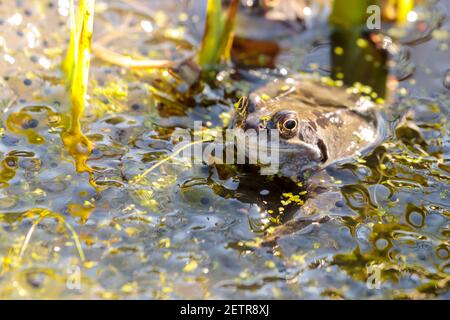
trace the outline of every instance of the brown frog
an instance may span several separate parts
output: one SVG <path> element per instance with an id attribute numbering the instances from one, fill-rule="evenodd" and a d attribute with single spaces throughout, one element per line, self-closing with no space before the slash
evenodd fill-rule
<path id="1" fill-rule="evenodd" d="M 242 99 L 236 108 L 232 126 L 246 131 L 253 130 L 259 134 L 268 130 L 277 130 L 279 134 L 278 146 L 270 144 L 270 148 L 278 148 L 279 160 L 278 175 L 290 177 L 295 181 L 303 181 L 307 187 L 309 197 L 294 218 L 281 226 L 267 239 L 266 243 L 272 243 L 281 235 L 295 231 L 313 223 L 327 221 L 331 210 L 341 198 L 341 194 L 324 169 L 332 165 L 354 160 L 356 156 L 364 155 L 381 143 L 388 134 L 388 124 L 380 107 L 367 97 L 357 93 L 355 89 L 326 84 L 330 79 L 314 79 L 306 77 L 296 79 L 290 78 L 283 80 L 277 80 L 251 93 L 247 99 Z M 256 146 L 248 146 L 250 153 Z"/>

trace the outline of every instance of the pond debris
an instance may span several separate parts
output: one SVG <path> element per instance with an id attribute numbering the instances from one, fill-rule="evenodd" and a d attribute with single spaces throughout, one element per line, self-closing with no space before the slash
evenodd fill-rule
<path id="1" fill-rule="evenodd" d="M 92 51 L 96 57 L 102 60 L 111 64 L 116 65 L 128 69 L 142 70 L 143 69 L 165 69 L 173 67 L 177 64 L 175 61 L 168 60 L 150 59 L 136 59 L 129 56 L 122 55 L 111 50 L 105 47 L 98 43 L 94 43 L 92 46 Z"/>

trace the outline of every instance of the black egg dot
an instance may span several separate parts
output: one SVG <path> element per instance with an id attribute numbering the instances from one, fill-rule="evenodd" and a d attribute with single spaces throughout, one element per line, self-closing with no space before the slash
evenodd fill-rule
<path id="1" fill-rule="evenodd" d="M 35 128 L 37 127 L 39 123 L 38 120 L 34 119 L 32 119 L 28 121 L 28 127 L 31 128 Z"/>
<path id="2" fill-rule="evenodd" d="M 24 14 L 27 16 L 32 16 L 32 11 L 28 9 L 25 9 Z"/>
<path id="3" fill-rule="evenodd" d="M 23 37 L 24 36 L 24 32 L 20 30 L 19 29 L 16 33 L 19 37 Z"/>
<path id="4" fill-rule="evenodd" d="M 24 83 L 26 86 L 30 86 L 32 84 L 32 80 L 30 79 L 26 79 L 25 78 Z"/>
<path id="5" fill-rule="evenodd" d="M 37 289 L 42 287 L 42 285 L 43 285 L 47 275 L 45 273 L 41 272 L 35 272 L 31 273 L 26 275 L 28 276 L 26 276 L 28 284 Z"/>
<path id="6" fill-rule="evenodd" d="M 209 204 L 210 200 L 206 197 L 202 197 L 200 200 L 200 202 L 204 205 L 205 205 Z"/>
<path id="7" fill-rule="evenodd" d="M 336 207 L 343 207 L 345 205 L 343 201 L 341 200 L 340 200 L 335 203 Z"/>
<path id="8" fill-rule="evenodd" d="M 136 111 L 142 108 L 141 107 L 138 103 L 134 103 L 136 104 L 132 104 L 131 108 Z"/>
<path id="9" fill-rule="evenodd" d="M 37 63 L 38 61 L 38 57 L 34 55 L 33 54 L 30 58 L 30 59 L 33 63 Z"/>
<path id="10" fill-rule="evenodd" d="M 27 121 L 22 124 L 22 128 L 25 129 L 35 128 L 37 127 L 39 123 L 38 120 L 34 119 L 31 119 Z"/>

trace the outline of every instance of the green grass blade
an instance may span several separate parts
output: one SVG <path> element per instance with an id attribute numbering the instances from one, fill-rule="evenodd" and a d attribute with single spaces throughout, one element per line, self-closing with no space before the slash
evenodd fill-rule
<path id="1" fill-rule="evenodd" d="M 224 16 L 221 0 L 209 0 L 207 6 L 207 10 L 204 37 L 203 35 L 201 48 L 198 53 L 198 62 L 203 68 L 207 68 L 219 63 L 221 59 L 228 59 L 234 33 L 235 18 L 240 0 L 232 0 L 227 12 Z"/>
<path id="2" fill-rule="evenodd" d="M 234 36 L 235 23 L 237 11 L 239 3 L 239 0 L 233 0 L 224 19 L 222 32 L 220 38 L 220 43 L 218 51 L 219 58 L 221 58 L 226 61 L 230 59 L 230 54 Z"/>
<path id="3" fill-rule="evenodd" d="M 77 110 L 81 115 L 84 110 L 84 101 L 87 91 L 87 87 L 89 75 L 91 47 L 91 41 L 93 32 L 95 0 L 80 0 L 80 10 L 79 19 L 81 22 L 77 21 L 78 26 L 77 30 L 78 40 L 78 54 L 77 54 L 73 70 L 72 93 L 72 99 L 81 100 L 79 103 L 81 110 Z M 79 120 L 79 116 L 75 118 Z"/>
<path id="4" fill-rule="evenodd" d="M 205 31 L 203 36 L 201 48 L 198 54 L 198 61 L 201 66 L 209 65 L 214 63 L 215 58 L 219 39 L 221 34 L 222 26 L 222 7 L 221 0 L 208 0 L 206 16 Z"/>

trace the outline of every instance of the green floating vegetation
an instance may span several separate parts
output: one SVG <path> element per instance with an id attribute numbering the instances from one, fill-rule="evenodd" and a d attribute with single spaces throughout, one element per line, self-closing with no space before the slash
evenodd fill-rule
<path id="1" fill-rule="evenodd" d="M 68 129 L 62 133 L 62 140 L 70 155 L 74 158 L 77 172 L 89 172 L 92 178 L 93 171 L 86 162 L 93 148 L 92 142 L 82 133 L 80 120 L 84 113 L 89 74 L 91 47 L 91 41 L 93 32 L 95 0 L 80 0 L 77 14 L 76 16 L 73 0 L 70 0 L 70 41 L 68 50 L 62 68 L 65 74 L 67 91 L 69 92 L 71 107 L 71 123 Z"/>
<path id="2" fill-rule="evenodd" d="M 232 0 L 226 14 L 223 13 L 223 10 L 221 0 L 208 0 L 205 30 L 201 47 L 197 55 L 197 58 L 199 65 L 206 69 L 210 68 L 220 62 L 229 60 L 231 48 L 234 36 L 234 30 L 236 14 L 238 9 L 239 0 Z"/>

